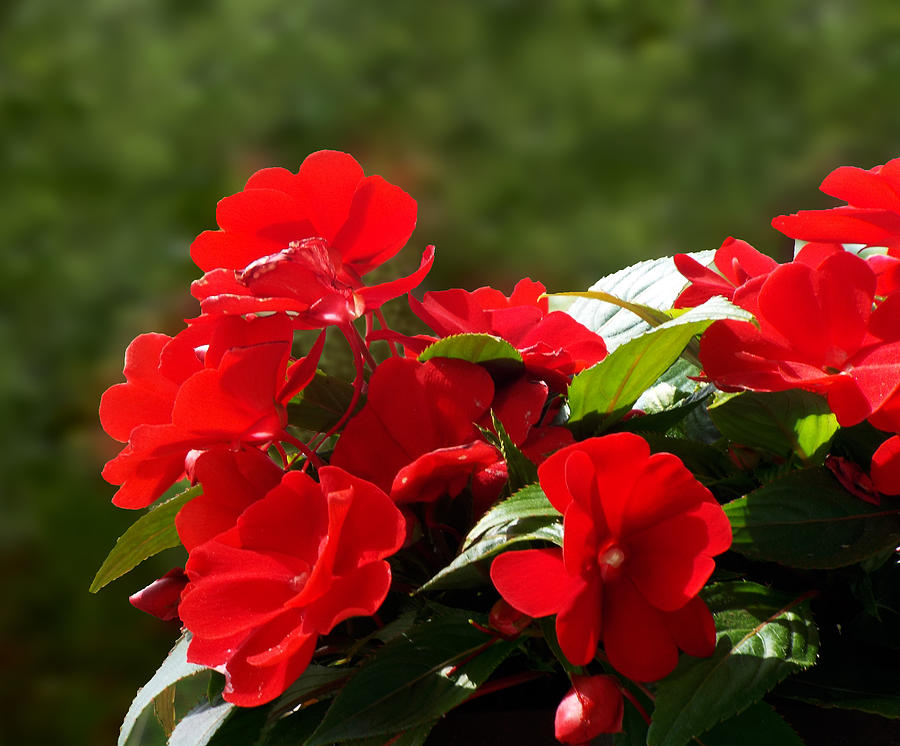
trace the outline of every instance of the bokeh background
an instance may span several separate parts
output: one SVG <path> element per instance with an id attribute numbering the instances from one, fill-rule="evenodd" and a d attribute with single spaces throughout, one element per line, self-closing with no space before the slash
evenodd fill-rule
<path id="1" fill-rule="evenodd" d="M 197 274 L 187 247 L 198 232 L 213 227 L 216 199 L 240 189 L 250 172 L 270 164 L 296 168 L 308 152 L 323 148 L 342 148 L 419 199 L 419 225 L 396 270 L 411 269 L 426 242 L 438 245 L 438 260 L 427 287 L 496 285 L 506 290 L 527 274 L 556 290 L 583 288 L 602 275 L 643 258 L 715 247 L 730 234 L 784 260 L 791 246 L 768 226 L 774 214 L 832 205 L 815 187 L 838 164 L 876 165 L 900 153 L 900 4 L 893 0 L 571 0 L 422 2 L 338 0 L 5 0 L 0 9 L 0 432 L 0 744 L 110 744 L 134 691 L 156 670 L 176 631 L 130 608 L 125 597 L 178 563 L 177 555 L 162 556 L 92 597 L 86 590 L 94 571 L 135 514 L 113 508 L 98 469 L 118 448 L 99 429 L 96 412 L 101 391 L 120 379 L 124 346 L 140 332 L 175 332 L 197 310 L 186 289 Z"/>

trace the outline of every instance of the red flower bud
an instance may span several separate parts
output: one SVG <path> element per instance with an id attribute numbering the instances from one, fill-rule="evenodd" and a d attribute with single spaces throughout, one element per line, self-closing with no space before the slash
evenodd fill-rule
<path id="1" fill-rule="evenodd" d="M 172 620 L 178 618 L 178 609 L 181 593 L 187 584 L 188 578 L 182 568 L 175 568 L 141 590 L 129 597 L 129 602 L 136 608 L 154 616 L 164 621 Z"/>
<path id="2" fill-rule="evenodd" d="M 560 743 L 575 744 L 585 744 L 601 733 L 612 733 L 621 732 L 624 710 L 624 700 L 616 679 L 607 675 L 587 676 L 576 676 L 572 677 L 573 686 L 561 701 L 557 709 L 555 719 L 555 736 Z"/>
<path id="3" fill-rule="evenodd" d="M 522 630 L 532 622 L 531 617 L 517 610 L 501 598 L 492 606 L 489 616 L 489 626 L 505 638 L 514 639 L 519 636 Z"/>

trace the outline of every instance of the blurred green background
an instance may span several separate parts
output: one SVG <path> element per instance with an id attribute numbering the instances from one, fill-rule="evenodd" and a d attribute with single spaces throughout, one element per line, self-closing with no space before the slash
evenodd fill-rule
<path id="1" fill-rule="evenodd" d="M 322 148 L 342 148 L 419 199 L 419 225 L 397 269 L 410 269 L 425 243 L 436 243 L 439 257 L 427 287 L 497 285 L 508 291 L 515 280 L 528 274 L 554 290 L 583 288 L 602 275 L 645 257 L 716 247 L 728 235 L 737 235 L 783 260 L 791 245 L 768 226 L 773 215 L 832 204 L 815 189 L 828 170 L 845 163 L 871 166 L 900 154 L 900 7 L 895 0 L 733 0 L 596 0 L 440 2 L 285 0 L 8 0 L 0 6 L 0 374 L 3 432 L 0 467 L 0 734 L 2 744 L 110 744 L 136 688 L 153 673 L 177 631 L 132 609 L 125 598 L 178 561 L 164 555 L 92 597 L 86 588 L 107 551 L 135 515 L 110 506 L 113 490 L 97 473 L 118 447 L 100 431 L 96 414 L 100 392 L 121 379 L 122 353 L 130 339 L 147 330 L 174 332 L 197 310 L 186 288 L 198 274 L 186 251 L 194 235 L 213 226 L 216 199 L 239 190 L 250 173 L 268 164 L 296 168 L 307 153 Z"/>

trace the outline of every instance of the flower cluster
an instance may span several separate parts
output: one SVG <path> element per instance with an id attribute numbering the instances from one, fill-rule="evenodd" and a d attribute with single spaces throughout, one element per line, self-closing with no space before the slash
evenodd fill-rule
<path id="1" fill-rule="evenodd" d="M 741 636 L 729 637 L 747 593 L 762 593 L 761 617 L 746 623 L 760 635 L 806 597 L 778 606 L 777 591 L 755 583 L 754 561 L 792 562 L 790 545 L 756 551 L 747 537 L 747 499 L 774 491 L 772 476 L 839 490 L 860 511 L 900 488 L 900 163 L 871 170 L 837 169 L 822 188 L 849 201 L 847 207 L 777 218 L 774 225 L 799 241 L 796 259 L 781 265 L 742 241 L 729 238 L 713 256 L 681 254 L 659 266 L 684 289 L 649 306 L 612 280 L 564 311 L 539 282 L 523 278 L 509 295 L 490 287 L 412 293 L 433 266 L 434 248 L 428 247 L 412 275 L 371 285 L 362 278 L 400 252 L 416 226 L 416 202 L 400 188 L 364 171 L 349 154 L 323 150 L 307 157 L 296 174 L 279 168 L 261 170 L 216 209 L 219 230 L 201 233 L 190 254 L 203 274 L 191 287 L 200 311 L 177 335 L 142 334 L 127 348 L 123 382 L 106 391 L 99 406 L 102 428 L 125 446 L 102 470 L 119 508 L 152 508 L 113 552 L 118 566 L 168 547 L 162 515 L 187 552 L 186 562 L 130 598 L 135 606 L 184 628 L 185 664 L 197 664 L 225 675 L 209 699 L 265 712 L 263 731 L 293 727 L 292 713 L 303 713 L 302 741 L 320 745 L 382 736 L 387 744 L 412 728 L 424 729 L 470 697 L 547 676 L 567 682 L 555 695 L 557 740 L 584 744 L 600 733 L 621 731 L 629 711 L 664 729 L 669 676 L 678 666 L 730 665 Z M 790 391 L 814 396 L 791 422 L 772 417 L 743 440 L 728 407 L 735 394 L 752 409 L 755 395 Z M 799 567 L 834 567 L 871 558 L 895 547 L 900 526 L 838 539 L 826 558 L 801 558 Z M 614 349 L 579 304 L 611 303 L 654 323 Z M 866 421 L 883 434 L 861 461 L 856 446 L 828 452 L 833 434 Z M 425 329 L 408 335 L 390 327 L 380 307 L 402 296 Z M 768 683 L 735 710 L 693 717 L 689 739 L 754 702 L 778 681 Z M 328 372 L 332 357 L 343 354 L 352 364 L 352 383 Z M 835 425 L 806 436 L 806 408 Z M 816 660 L 812 642 L 804 655 L 782 650 L 797 670 Z M 788 427 L 799 433 L 784 452 L 768 448 Z M 733 541 L 743 555 L 716 574 Z M 173 498 L 164 496 L 183 479 L 191 489 Z M 797 638 L 815 638 L 814 625 L 809 621 Z"/>

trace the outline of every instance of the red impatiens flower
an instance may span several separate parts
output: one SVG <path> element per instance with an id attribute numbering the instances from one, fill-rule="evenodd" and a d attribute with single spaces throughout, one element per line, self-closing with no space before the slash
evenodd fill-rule
<path id="1" fill-rule="evenodd" d="M 499 592 L 512 606 L 533 617 L 557 614 L 556 629 L 562 651 L 574 665 L 584 665 L 593 659 L 601 637 L 611 665 L 633 680 L 646 681 L 661 679 L 675 668 L 679 648 L 695 656 L 710 656 L 714 646 L 714 626 L 711 614 L 698 594 L 715 567 L 713 557 L 729 548 L 732 533 L 726 515 L 708 490 L 700 484 L 674 455 L 666 453 L 651 454 L 647 442 L 635 434 L 623 433 L 585 440 L 554 453 L 538 468 L 540 483 L 549 500 L 564 516 L 563 548 L 504 552 L 493 561 L 490 577 Z"/>
<path id="2" fill-rule="evenodd" d="M 544 285 L 526 278 L 518 282 L 509 298 L 492 287 L 482 287 L 472 291 L 457 289 L 427 292 L 420 303 L 411 294 L 408 301 L 414 313 L 440 337 L 464 333 L 482 333 L 497 336 L 511 343 L 521 354 L 528 372 L 545 380 L 557 390 L 564 389 L 572 375 L 602 360 L 608 354 L 604 339 L 561 311 L 550 312 Z M 439 338 L 426 335 L 411 337 L 384 332 L 374 334 L 372 338 L 394 339 L 404 344 L 410 352 L 417 355 Z"/>
<path id="3" fill-rule="evenodd" d="M 854 425 L 872 414 L 893 395 L 900 383 L 900 297 L 890 297 L 874 308 L 876 281 L 874 272 L 863 259 L 844 251 L 829 255 L 816 268 L 800 262 L 781 265 L 771 272 L 756 292 L 735 292 L 735 302 L 755 314 L 759 328 L 748 322 L 727 320 L 714 323 L 701 339 L 700 357 L 706 377 L 724 390 L 775 391 L 800 388 L 827 395 L 830 406 L 841 425 Z"/>
<path id="4" fill-rule="evenodd" d="M 360 278 L 395 255 L 409 239 L 416 222 L 416 203 L 407 193 L 378 176 L 364 177 L 362 168 L 349 154 L 333 151 L 320 151 L 307 157 L 296 174 L 282 168 L 267 168 L 251 176 L 243 191 L 219 201 L 216 216 L 221 230 L 204 232 L 192 243 L 191 257 L 206 274 L 192 285 L 192 294 L 200 300 L 203 313 L 243 314 L 266 311 L 287 311 L 298 328 L 317 328 L 331 324 L 344 325 L 420 284 L 433 262 L 433 247 L 427 248 L 418 271 L 407 277 L 367 288 Z"/>
<path id="5" fill-rule="evenodd" d="M 572 687 L 560 702 L 555 715 L 555 736 L 558 741 L 567 744 L 587 744 L 597 736 L 603 733 L 621 733 L 624 714 L 624 698 L 615 677 L 605 675 L 589 676 L 573 675 L 572 680 Z"/>
<path id="6" fill-rule="evenodd" d="M 676 268 L 691 282 L 673 303 L 673 308 L 685 308 L 697 306 L 715 296 L 723 296 L 732 301 L 736 289 L 754 278 L 767 275 L 779 264 L 772 259 L 761 253 L 744 241 L 728 237 L 715 253 L 714 264 L 721 274 L 715 272 L 701 264 L 687 254 L 675 254 L 674 261 Z"/>
<path id="7" fill-rule="evenodd" d="M 538 461 L 545 453 L 571 441 L 571 432 L 561 427 L 537 426 L 549 391 L 543 382 L 520 378 L 498 389 L 484 367 L 461 360 L 438 358 L 422 363 L 412 359 L 390 358 L 377 367 L 370 381 L 366 406 L 349 421 L 334 450 L 331 463 L 371 481 L 389 493 L 396 503 L 432 501 L 443 495 L 457 496 L 470 482 L 478 504 L 484 508 L 497 496 L 507 476 L 501 453 L 484 440 L 476 424 L 489 428 L 492 409 L 513 441 Z"/>
<path id="8" fill-rule="evenodd" d="M 223 698 L 240 706 L 256 706 L 277 697 L 307 668 L 320 635 L 328 634 L 338 623 L 352 616 L 373 615 L 386 597 L 391 581 L 391 570 L 385 559 L 400 549 L 405 535 L 405 519 L 387 496 L 375 486 L 333 466 L 319 469 L 320 484 L 302 472 L 290 471 L 275 488 L 244 511 L 234 528 L 193 549 L 185 567 L 190 583 L 183 593 L 178 615 L 193 635 L 187 660 L 222 670 L 227 678 Z"/>
<path id="9" fill-rule="evenodd" d="M 859 244 L 888 248 L 893 255 L 900 256 L 900 159 L 896 159 L 868 170 L 855 167 L 840 167 L 826 177 L 819 188 L 825 193 L 848 202 L 846 206 L 823 210 L 802 211 L 796 214 L 779 216 L 772 221 L 773 227 L 792 238 L 812 242 L 833 242 L 841 244 Z"/>
<path id="10" fill-rule="evenodd" d="M 230 317 L 217 320 L 200 319 L 174 338 L 159 334 L 140 335 L 127 349 L 125 368 L 126 383 L 111 387 L 101 398 L 100 421 L 108 434 L 129 444 L 103 469 L 103 477 L 112 484 L 122 485 L 112 500 L 119 507 L 138 508 L 148 505 L 184 475 L 188 453 L 221 445 L 237 450 L 243 447 L 264 447 L 282 437 L 286 423 L 285 403 L 311 380 L 325 339 L 321 336 L 308 356 L 288 367 L 293 328 L 285 315 L 279 314 L 263 318 L 249 319 Z"/>
<path id="11" fill-rule="evenodd" d="M 261 499 L 282 480 L 284 471 L 263 452 L 254 448 L 236 451 L 223 447 L 216 447 L 200 454 L 193 463 L 191 474 L 193 481 L 202 486 L 202 493 L 189 501 L 177 514 L 175 523 L 182 545 L 189 552 L 195 547 L 234 527 L 239 516 L 249 505 Z"/>

